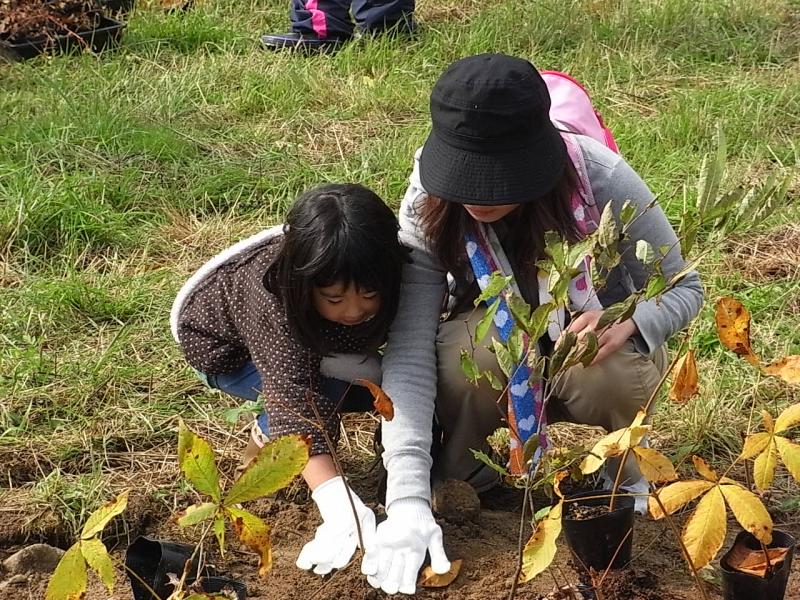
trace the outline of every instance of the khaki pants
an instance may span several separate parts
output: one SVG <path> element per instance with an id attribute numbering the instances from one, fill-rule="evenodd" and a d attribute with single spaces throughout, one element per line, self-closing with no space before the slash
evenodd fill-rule
<path id="1" fill-rule="evenodd" d="M 489 487 L 496 481 L 496 476 L 474 459 L 470 449 L 487 450 L 486 436 L 505 424 L 500 420 L 506 414 L 506 398 L 498 400 L 500 394 L 482 378 L 477 388 L 468 382 L 460 367 L 460 350 L 470 348 L 470 338 L 486 308 L 480 307 L 471 313 L 466 312 L 455 316 L 440 325 L 437 337 L 438 384 L 436 406 L 437 419 L 443 431 L 441 449 L 434 458 L 433 479 L 435 483 L 449 478 L 467 481 L 480 491 Z M 643 407 L 658 384 L 667 365 L 666 349 L 662 347 L 651 358 L 641 355 L 630 340 L 622 348 L 597 365 L 586 368 L 579 365 L 572 368 L 561 377 L 547 406 L 548 422 L 566 421 L 601 427 L 609 431 L 625 427 L 630 424 L 638 410 Z M 506 382 L 494 355 L 484 347 L 476 348 L 474 358 L 481 371 L 491 370 L 502 382 Z M 623 483 L 634 483 L 640 476 L 635 461 L 629 459 L 623 472 Z M 499 336 L 492 324 L 486 339 Z M 608 473 L 616 473 L 617 466 L 609 460 Z"/>

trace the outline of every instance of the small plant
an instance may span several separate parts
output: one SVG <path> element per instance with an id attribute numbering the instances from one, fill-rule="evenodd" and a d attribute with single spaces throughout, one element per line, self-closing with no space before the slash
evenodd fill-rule
<path id="1" fill-rule="evenodd" d="M 91 514 L 84 525 L 78 541 L 70 547 L 62 557 L 48 584 L 45 600 L 75 600 L 85 597 L 88 581 L 88 573 L 87 564 L 95 572 L 108 589 L 110 595 L 113 591 L 115 582 L 114 565 L 100 536 L 107 524 L 116 516 L 123 512 L 127 506 L 128 492 L 126 491 Z"/>
<path id="2" fill-rule="evenodd" d="M 246 467 L 240 476 L 223 495 L 213 450 L 207 441 L 193 432 L 181 421 L 179 426 L 178 457 L 181 472 L 195 490 L 209 499 L 190 506 L 177 516 L 177 523 L 181 526 L 196 525 L 207 521 L 211 523 L 203 533 L 203 537 L 212 529 L 218 542 L 221 555 L 225 550 L 225 524 L 227 520 L 242 543 L 259 555 L 259 575 L 265 578 L 272 566 L 270 528 L 264 521 L 241 507 L 241 503 L 271 494 L 287 486 L 302 470 L 307 462 L 309 445 L 306 439 L 295 435 L 285 436 L 266 444 Z M 185 581 L 187 573 L 183 573 L 180 589 Z M 184 596 L 177 596 L 174 600 L 181 600 Z"/>

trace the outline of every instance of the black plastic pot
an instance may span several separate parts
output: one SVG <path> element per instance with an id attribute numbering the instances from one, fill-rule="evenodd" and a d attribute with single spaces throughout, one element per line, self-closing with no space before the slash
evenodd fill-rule
<path id="1" fill-rule="evenodd" d="M 623 568 L 630 562 L 632 552 L 634 513 L 634 498 L 630 496 L 617 496 L 614 511 L 586 519 L 571 519 L 567 517 L 569 506 L 576 503 L 581 506 L 592 507 L 599 506 L 608 507 L 610 502 L 610 492 L 606 490 L 596 490 L 567 496 L 562 521 L 562 525 L 568 544 L 578 563 L 587 569 L 591 568 L 602 571 L 608 568 Z"/>
<path id="2" fill-rule="evenodd" d="M 751 550 L 760 550 L 761 546 L 757 539 L 749 532 L 741 531 L 737 536 L 732 547 L 720 560 L 720 566 L 722 573 L 723 594 L 724 600 L 783 600 L 790 574 L 794 549 L 796 542 L 794 537 L 783 531 L 773 530 L 773 539 L 767 548 L 789 548 L 782 565 L 767 579 L 735 570 L 729 566 L 727 561 L 733 550 L 733 546 L 742 545 Z"/>
<path id="3" fill-rule="evenodd" d="M 69 35 L 55 36 L 51 38 L 32 41 L 12 42 L 0 40 L 0 55 L 9 60 L 22 60 L 32 58 L 44 53 L 61 53 L 89 47 L 96 52 L 103 50 L 117 43 L 126 25 L 122 22 L 106 17 L 102 17 L 96 29 Z"/>
<path id="4" fill-rule="evenodd" d="M 165 600 L 175 589 L 169 583 L 168 574 L 172 573 L 178 577 L 182 575 L 187 560 L 191 558 L 194 548 L 190 545 L 144 537 L 139 537 L 127 548 L 125 562 L 135 600 L 156 600 L 147 587 L 151 588 L 161 600 Z M 246 600 L 246 587 L 244 583 L 216 575 L 213 568 L 206 566 L 200 572 L 202 588 L 204 592 L 220 592 L 226 587 L 232 588 L 236 593 L 239 600 Z M 198 569 L 198 560 L 195 556 L 186 584 L 191 584 L 195 579 Z"/>

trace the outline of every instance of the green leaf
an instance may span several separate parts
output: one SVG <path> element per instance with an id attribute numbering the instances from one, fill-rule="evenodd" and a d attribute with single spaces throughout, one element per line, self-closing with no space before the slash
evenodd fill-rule
<path id="1" fill-rule="evenodd" d="M 484 464 L 500 474 L 504 476 L 510 475 L 506 468 L 497 464 L 485 453 L 481 451 L 470 449 L 470 451 L 473 455 L 476 460 Z"/>
<path id="2" fill-rule="evenodd" d="M 596 356 L 599 350 L 599 342 L 597 334 L 593 331 L 589 331 L 584 336 L 581 341 L 583 348 L 578 358 L 577 362 L 581 363 L 585 367 L 589 366 Z"/>
<path id="3" fill-rule="evenodd" d="M 564 273 L 556 270 L 550 272 L 549 287 L 549 291 L 553 299 L 553 302 L 559 306 L 563 306 L 567 304 L 569 299 L 568 295 L 569 287 L 572 278 L 569 273 Z"/>
<path id="4" fill-rule="evenodd" d="M 622 301 L 614 304 L 604 310 L 597 324 L 597 329 L 602 329 L 616 322 L 621 322 L 627 320 L 635 313 L 637 296 L 629 296 L 629 297 Z"/>
<path id="5" fill-rule="evenodd" d="M 612 205 L 614 203 L 608 202 L 601 215 L 600 221 L 598 225 L 597 233 L 598 241 L 601 247 L 606 248 L 614 248 L 619 240 L 619 230 L 613 214 Z"/>
<path id="6" fill-rule="evenodd" d="M 259 555 L 259 574 L 262 578 L 266 577 L 272 566 L 272 561 L 270 535 L 270 528 L 262 519 L 243 509 L 227 506 L 226 511 L 234 529 L 241 542 Z"/>
<path id="7" fill-rule="evenodd" d="M 536 511 L 533 518 L 534 522 L 538 522 L 544 518 L 548 516 L 552 508 L 551 506 L 545 506 L 537 511 Z"/>
<path id="8" fill-rule="evenodd" d="M 85 560 L 89 565 L 97 574 L 100 579 L 106 586 L 109 593 L 113 592 L 115 579 L 114 570 L 114 566 L 105 546 L 101 540 L 97 538 L 95 538 L 80 541 L 81 552 Z"/>
<path id="9" fill-rule="evenodd" d="M 651 267 L 655 261 L 656 257 L 654 250 L 650 244 L 650 243 L 642 239 L 636 241 L 636 258 L 645 265 Z"/>
<path id="10" fill-rule="evenodd" d="M 519 363 L 522 359 L 524 354 L 524 340 L 523 342 L 524 331 L 515 323 L 506 345 L 515 363 Z"/>
<path id="11" fill-rule="evenodd" d="M 506 378 L 511 379 L 512 375 L 516 368 L 516 364 L 508 349 L 502 344 L 492 337 L 492 345 L 499 365 Z"/>
<path id="12" fill-rule="evenodd" d="M 473 340 L 475 345 L 479 345 L 487 334 L 492 324 L 495 315 L 500 304 L 500 299 L 498 298 L 489 306 L 484 315 L 477 324 Z"/>
<path id="13" fill-rule="evenodd" d="M 724 175 L 727 152 L 725 136 L 719 121 L 714 138 L 716 148 L 713 156 L 708 155 L 703 159 L 700 176 L 698 182 L 698 191 L 696 207 L 701 219 L 705 219 L 708 208 L 716 198 Z"/>
<path id="14" fill-rule="evenodd" d="M 563 240 L 559 233 L 552 231 L 547 231 L 545 234 L 545 253 L 549 256 L 556 267 L 562 266 L 566 263 L 565 245 Z"/>
<path id="15" fill-rule="evenodd" d="M 516 294 L 510 294 L 506 299 L 508 305 L 515 322 L 521 326 L 529 321 L 531 312 L 531 306 Z"/>
<path id="16" fill-rule="evenodd" d="M 547 330 L 550 314 L 556 309 L 556 305 L 552 301 L 539 306 L 534 310 L 530 320 L 527 325 L 526 332 L 531 340 L 538 340 Z"/>
<path id="17" fill-rule="evenodd" d="M 677 234 L 680 240 L 681 252 L 684 257 L 688 257 L 695 244 L 698 231 L 698 223 L 694 214 L 689 211 L 685 211 L 682 214 Z"/>
<path id="18" fill-rule="evenodd" d="M 212 449 L 208 442 L 194 433 L 180 420 L 179 424 L 178 459 L 181 471 L 185 477 L 194 487 L 199 492 L 209 495 L 215 503 L 219 504 L 221 500 L 221 491 L 219 483 L 219 476 Z"/>
<path id="19" fill-rule="evenodd" d="M 486 302 L 491 299 L 497 297 L 508 285 L 512 279 L 512 276 L 504 276 L 501 271 L 496 271 L 491 274 L 489 282 L 485 288 L 481 292 L 474 302 L 476 307 L 482 302 Z"/>
<path id="20" fill-rule="evenodd" d="M 637 208 L 635 204 L 630 200 L 626 200 L 623 205 L 620 212 L 620 220 L 624 227 L 627 227 L 633 220 L 637 212 Z"/>
<path id="21" fill-rule="evenodd" d="M 497 378 L 493 371 L 488 370 L 483 373 L 483 375 L 487 380 L 492 388 L 497 391 L 502 391 L 505 387 L 501 380 Z"/>
<path id="22" fill-rule="evenodd" d="M 523 446 L 523 464 L 527 464 L 533 457 L 536 451 L 540 445 L 540 437 L 538 434 L 534 433 L 525 443 Z"/>
<path id="23" fill-rule="evenodd" d="M 573 331 L 565 331 L 557 343 L 550 359 L 548 375 L 551 379 L 560 371 L 568 355 L 577 342 L 577 336 Z"/>
<path id="24" fill-rule="evenodd" d="M 241 475 L 228 492 L 224 501 L 226 507 L 271 494 L 287 486 L 304 468 L 308 460 L 308 453 L 309 449 L 307 441 L 298 435 L 288 435 L 267 443 L 245 469 Z"/>
<path id="25" fill-rule="evenodd" d="M 218 543 L 220 551 L 220 555 L 224 557 L 225 553 L 225 527 L 224 514 L 220 511 L 216 516 L 212 528 Z"/>
<path id="26" fill-rule="evenodd" d="M 179 526 L 184 527 L 197 524 L 213 517 L 219 509 L 218 505 L 214 503 L 197 503 L 187 508 L 178 515 L 176 521 Z"/>
<path id="27" fill-rule="evenodd" d="M 472 385 L 477 386 L 481 376 L 480 371 L 473 357 L 469 352 L 462 348 L 460 354 L 460 363 L 461 369 L 467 379 Z"/>
<path id="28" fill-rule="evenodd" d="M 48 584 L 46 595 L 46 600 L 83 600 L 86 591 L 88 579 L 85 560 L 80 550 L 80 542 L 77 542 L 67 550 L 58 564 Z"/>
<path id="29" fill-rule="evenodd" d="M 85 523 L 81 533 L 81 539 L 89 539 L 102 531 L 111 519 L 124 511 L 127 505 L 128 497 L 128 491 L 125 491 L 113 500 L 107 503 L 92 513 Z"/>
<path id="30" fill-rule="evenodd" d="M 645 292 L 645 298 L 648 300 L 662 293 L 667 287 L 667 285 L 663 274 L 659 273 L 648 280 L 647 286 Z"/>
<path id="31" fill-rule="evenodd" d="M 260 413 L 263 409 L 262 401 L 246 401 L 238 406 L 228 409 L 223 412 L 223 417 L 226 422 L 234 425 L 242 414 L 253 415 Z"/>
<path id="32" fill-rule="evenodd" d="M 568 247 L 566 262 L 566 266 L 572 269 L 571 278 L 578 274 L 581 267 L 586 256 L 593 255 L 593 251 L 595 242 L 594 238 L 590 236 L 580 241 L 575 243 Z"/>

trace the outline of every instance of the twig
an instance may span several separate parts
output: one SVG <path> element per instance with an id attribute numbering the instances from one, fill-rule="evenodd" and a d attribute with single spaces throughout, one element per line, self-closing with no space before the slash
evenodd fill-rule
<path id="1" fill-rule="evenodd" d="M 359 517 L 354 503 L 352 491 L 346 477 L 336 452 L 336 448 L 326 429 L 320 425 L 320 431 L 326 443 L 338 474 L 341 476 L 355 521 L 356 529 L 360 546 L 363 552 L 365 550 Z M 307 400 L 311 407 L 319 423 L 322 425 L 323 421 L 312 395 L 310 391 L 306 391 Z"/>
<path id="2" fill-rule="evenodd" d="M 523 563 L 523 552 L 524 530 L 526 512 L 530 487 L 531 478 L 529 476 L 526 481 L 521 514 L 520 521 L 518 541 L 517 566 L 515 571 L 509 596 L 509 600 L 513 600 L 515 596 L 518 583 L 522 571 Z"/>
<path id="3" fill-rule="evenodd" d="M 651 497 L 656 501 L 665 517 L 668 524 L 679 544 L 683 554 L 690 568 L 692 575 L 699 590 L 704 600 L 710 600 L 708 596 L 705 588 L 694 565 L 686 547 L 670 515 L 662 503 L 657 490 L 654 487 Z"/>

